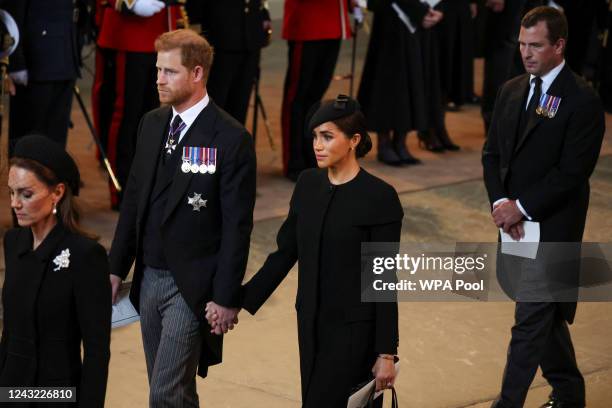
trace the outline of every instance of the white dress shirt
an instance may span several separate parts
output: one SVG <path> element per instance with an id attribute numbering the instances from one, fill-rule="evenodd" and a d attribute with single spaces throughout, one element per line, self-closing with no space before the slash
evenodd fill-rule
<path id="1" fill-rule="evenodd" d="M 197 117 L 208 104 L 210 100 L 207 93 L 202 99 L 192 106 L 186 110 L 179 114 L 173 106 L 172 109 L 173 114 L 170 123 L 173 121 L 176 115 L 180 115 L 181 119 L 185 125 L 185 128 L 181 132 L 177 143 L 179 143 L 183 137 L 187 132 Z"/>

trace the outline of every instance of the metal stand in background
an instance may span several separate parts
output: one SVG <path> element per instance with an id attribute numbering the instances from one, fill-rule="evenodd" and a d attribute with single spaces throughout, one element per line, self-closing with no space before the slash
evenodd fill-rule
<path id="1" fill-rule="evenodd" d="M 258 67 L 254 82 L 254 105 L 253 116 L 252 135 L 254 140 L 256 140 L 257 132 L 258 121 L 259 111 L 261 109 L 262 118 L 263 118 L 269 143 L 272 150 L 274 151 L 275 147 L 268 118 L 263 101 L 259 92 L 260 68 Z"/>
<path id="2" fill-rule="evenodd" d="M 98 148 L 104 164 L 112 182 L 116 190 L 120 192 L 122 189 L 117 179 L 105 153 L 105 151 L 101 143 L 81 97 L 79 88 L 75 85 L 73 90 L 76 98 L 80 107 L 89 129 L 91 133 L 92 137 Z"/>
<path id="3" fill-rule="evenodd" d="M 353 96 L 355 72 L 356 53 L 357 47 L 357 40 L 358 32 L 360 24 L 355 18 L 354 22 L 353 39 L 352 46 L 351 67 L 349 87 L 349 95 L 352 99 Z"/>
<path id="4" fill-rule="evenodd" d="M 361 24 L 355 18 L 354 23 L 354 28 L 352 34 L 353 39 L 352 44 L 351 62 L 350 73 L 343 75 L 337 75 L 332 78 L 335 80 L 349 80 L 349 96 L 353 97 L 355 73 L 355 69 L 357 46 L 357 41 L 358 31 Z"/>

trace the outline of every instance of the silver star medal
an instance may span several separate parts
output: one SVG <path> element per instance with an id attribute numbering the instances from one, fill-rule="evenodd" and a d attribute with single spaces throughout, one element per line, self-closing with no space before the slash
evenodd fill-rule
<path id="1" fill-rule="evenodd" d="M 177 145 L 173 139 L 171 137 L 166 143 L 165 147 L 167 154 L 171 154 L 176 148 Z"/>
<path id="2" fill-rule="evenodd" d="M 197 211 L 199 212 L 201 207 L 206 207 L 207 200 L 203 200 L 201 197 L 201 194 L 193 192 L 193 197 L 188 197 L 188 205 L 192 205 L 193 207 L 193 211 Z"/>

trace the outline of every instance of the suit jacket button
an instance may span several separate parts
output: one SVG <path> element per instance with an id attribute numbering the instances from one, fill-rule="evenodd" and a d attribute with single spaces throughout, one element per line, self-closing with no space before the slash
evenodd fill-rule
<path id="1" fill-rule="evenodd" d="M 47 31 L 45 30 L 43 30 L 41 34 L 42 36 L 46 36 L 47 35 Z"/>

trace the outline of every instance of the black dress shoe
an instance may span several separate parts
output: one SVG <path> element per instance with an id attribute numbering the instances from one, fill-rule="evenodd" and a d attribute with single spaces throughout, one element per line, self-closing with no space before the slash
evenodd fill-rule
<path id="1" fill-rule="evenodd" d="M 394 150 L 397 155 L 403 164 L 410 165 L 421 164 L 421 160 L 413 156 L 410 152 L 406 147 L 405 142 L 405 138 L 399 145 L 395 144 Z"/>
<path id="2" fill-rule="evenodd" d="M 378 151 L 377 156 L 378 161 L 391 166 L 402 166 L 402 161 L 395 151 L 390 148 L 385 148 Z"/>
<path id="3" fill-rule="evenodd" d="M 443 128 L 436 131 L 437 137 L 437 138 L 440 142 L 443 148 L 449 151 L 456 151 L 460 150 L 460 147 L 453 142 L 450 138 L 446 129 L 444 128 Z"/>
<path id="4" fill-rule="evenodd" d="M 416 133 L 419 140 L 419 146 L 423 149 L 436 153 L 441 153 L 445 151 L 444 147 L 442 145 L 434 133 L 430 131 L 420 131 Z"/>
<path id="5" fill-rule="evenodd" d="M 584 405 L 578 405 L 571 403 L 560 401 L 554 397 L 551 396 L 547 402 L 539 408 L 584 408 Z"/>

